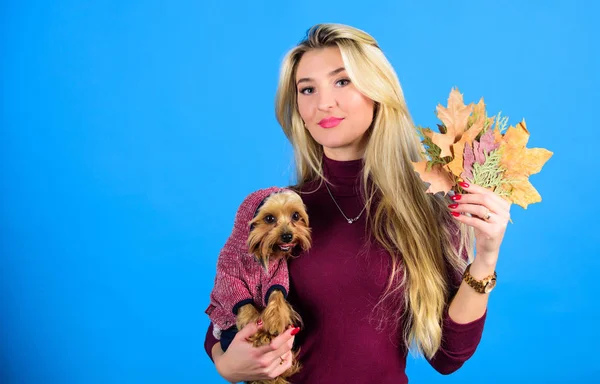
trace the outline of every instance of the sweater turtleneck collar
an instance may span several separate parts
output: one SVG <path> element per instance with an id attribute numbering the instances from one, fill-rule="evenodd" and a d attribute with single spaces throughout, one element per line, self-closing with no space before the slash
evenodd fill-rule
<path id="1" fill-rule="evenodd" d="M 324 153 L 323 156 L 323 171 L 326 178 L 332 183 L 329 187 L 334 196 L 351 196 L 360 194 L 363 164 L 363 160 L 361 159 L 345 161 L 341 161 L 328 158 Z"/>

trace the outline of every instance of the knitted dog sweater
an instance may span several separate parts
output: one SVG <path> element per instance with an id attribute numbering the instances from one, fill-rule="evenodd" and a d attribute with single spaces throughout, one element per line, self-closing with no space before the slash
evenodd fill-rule
<path id="1" fill-rule="evenodd" d="M 219 255 L 217 263 L 217 271 L 213 289 L 210 296 L 210 303 L 205 312 L 209 317 L 214 325 L 213 334 L 217 339 L 221 338 L 222 332 L 236 325 L 236 317 L 238 309 L 244 305 L 249 303 L 253 304 L 259 309 L 266 307 L 268 298 L 272 291 L 278 289 L 287 297 L 289 282 L 287 262 L 282 258 L 275 260 L 270 260 L 267 271 L 253 255 L 249 253 L 246 243 L 250 232 L 249 222 L 253 219 L 261 205 L 267 197 L 274 193 L 278 193 L 287 190 L 284 188 L 272 187 L 256 191 L 247 196 L 239 207 L 235 217 L 233 230 L 226 242 Z"/>

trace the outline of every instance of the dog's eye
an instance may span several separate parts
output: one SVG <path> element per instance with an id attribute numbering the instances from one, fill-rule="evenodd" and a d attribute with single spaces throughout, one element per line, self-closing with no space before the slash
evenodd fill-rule
<path id="1" fill-rule="evenodd" d="M 298 212 L 295 212 L 292 216 L 292 220 L 295 221 L 296 221 L 300 220 L 300 216 Z"/>
<path id="2" fill-rule="evenodd" d="M 272 215 L 267 215 L 264 219 L 266 223 L 271 224 L 275 222 L 275 217 Z"/>

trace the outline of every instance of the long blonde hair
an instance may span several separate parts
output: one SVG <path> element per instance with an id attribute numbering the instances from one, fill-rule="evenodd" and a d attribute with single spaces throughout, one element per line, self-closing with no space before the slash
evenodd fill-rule
<path id="1" fill-rule="evenodd" d="M 379 303 L 403 293 L 404 305 L 400 306 L 391 314 L 397 325 L 404 318 L 403 339 L 407 346 L 431 358 L 441 344 L 441 319 L 450 294 L 449 282 L 453 274 L 460 274 L 467 264 L 461 255 L 464 250 L 472 258 L 472 232 L 451 219 L 447 208 L 448 200 L 443 196 L 424 193 L 424 185 L 410 162 L 423 160 L 423 149 L 406 105 L 397 75 L 374 39 L 365 32 L 348 26 L 336 24 L 317 24 L 309 30 L 305 39 L 287 53 L 282 64 L 276 99 L 276 116 L 294 150 L 299 187 L 307 182 L 324 178 L 322 167 L 323 148 L 307 132 L 297 109 L 296 69 L 303 54 L 309 50 L 335 46 L 339 48 L 347 73 L 357 89 L 375 102 L 375 116 L 366 134 L 370 135 L 363 157 L 362 185 L 368 213 L 374 208 L 373 214 L 368 215 L 369 229 L 374 237 L 392 256 L 392 268 L 387 287 Z"/>

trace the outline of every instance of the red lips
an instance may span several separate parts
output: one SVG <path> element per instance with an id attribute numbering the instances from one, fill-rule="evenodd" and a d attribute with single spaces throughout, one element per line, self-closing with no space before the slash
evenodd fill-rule
<path id="1" fill-rule="evenodd" d="M 335 127 L 340 124 L 343 119 L 343 118 L 330 117 L 322 119 L 318 124 L 322 127 L 325 128 L 331 128 Z"/>

